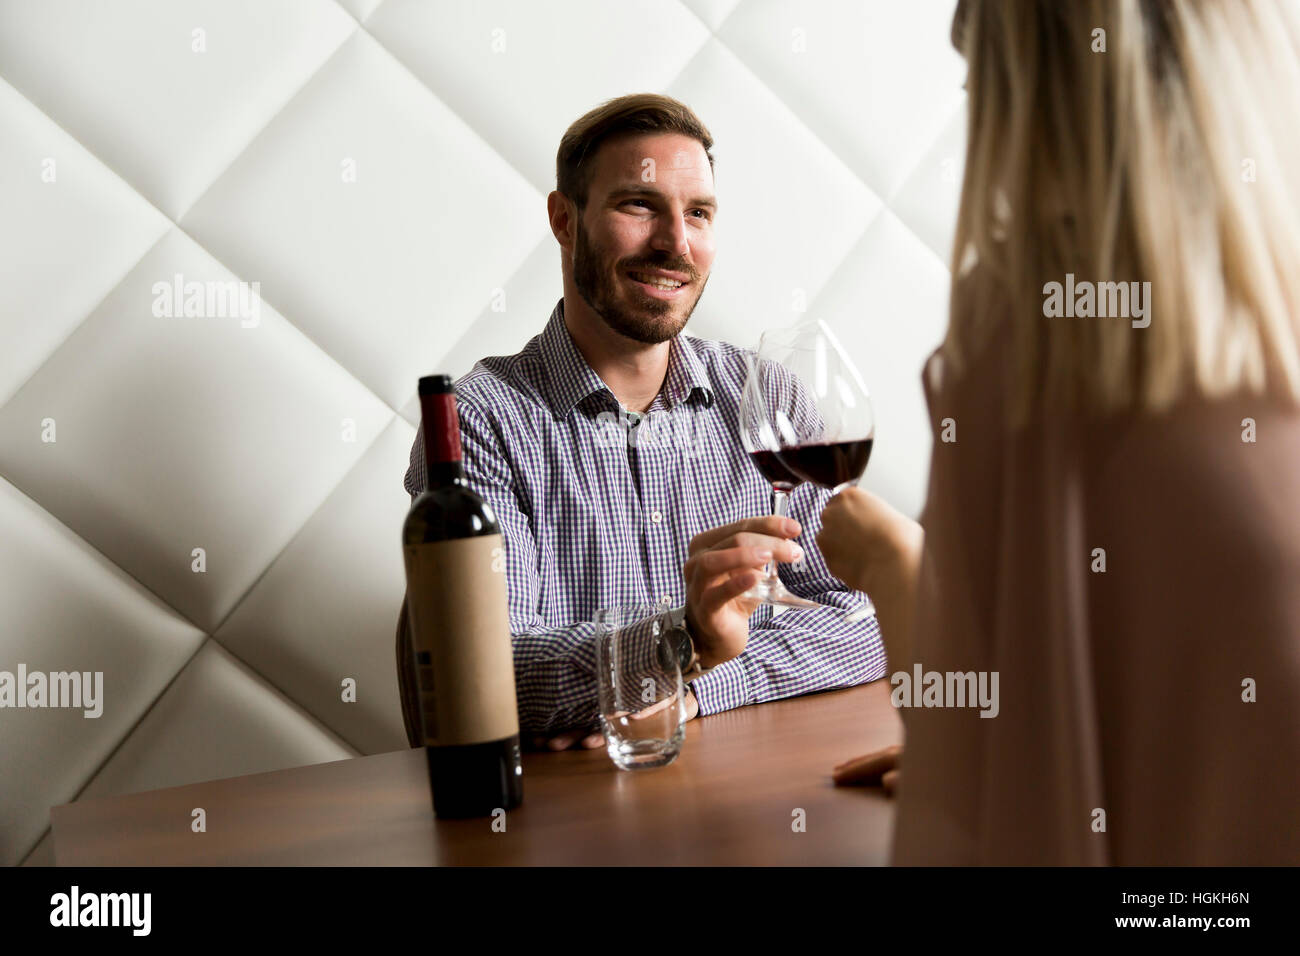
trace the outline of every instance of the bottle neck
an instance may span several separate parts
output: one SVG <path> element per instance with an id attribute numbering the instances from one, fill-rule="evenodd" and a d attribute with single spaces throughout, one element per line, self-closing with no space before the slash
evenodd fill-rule
<path id="1" fill-rule="evenodd" d="M 455 485 L 468 486 L 461 462 L 442 462 L 426 463 L 426 488 L 434 488 Z"/>
<path id="2" fill-rule="evenodd" d="M 421 396 L 422 426 L 425 450 L 426 488 L 432 488 L 455 484 L 466 485 L 462 463 L 462 452 L 454 393 L 438 393 Z"/>

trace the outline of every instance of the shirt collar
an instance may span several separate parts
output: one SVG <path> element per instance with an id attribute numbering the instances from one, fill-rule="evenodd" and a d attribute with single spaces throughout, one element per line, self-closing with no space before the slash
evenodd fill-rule
<path id="1" fill-rule="evenodd" d="M 703 364 L 696 352 L 692 340 L 683 333 L 679 333 L 671 341 L 668 371 L 663 392 L 670 407 L 689 400 L 698 391 L 705 406 L 711 405 L 714 398 L 714 391 Z"/>
<path id="2" fill-rule="evenodd" d="M 594 394 L 604 392 L 610 405 L 616 404 L 612 391 L 587 362 L 572 340 L 564 321 L 564 301 L 561 297 L 553 311 L 540 338 L 540 354 L 546 370 L 545 383 L 547 396 L 556 419 L 564 418 L 571 409 Z M 662 394 L 669 407 L 690 399 L 698 390 L 707 406 L 714 400 L 714 392 L 703 364 L 689 341 L 680 334 L 671 340 L 668 368 Z"/>
<path id="3" fill-rule="evenodd" d="M 604 391 L 613 399 L 612 393 L 596 372 L 591 368 L 573 342 L 564 321 L 564 301 L 561 297 L 554 309 L 540 338 L 540 354 L 544 368 L 544 387 L 554 415 L 558 419 L 564 418 L 572 408 L 592 394 Z"/>

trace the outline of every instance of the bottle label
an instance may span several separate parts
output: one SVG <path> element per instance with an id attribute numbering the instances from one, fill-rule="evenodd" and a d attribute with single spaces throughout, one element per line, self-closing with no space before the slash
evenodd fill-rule
<path id="1" fill-rule="evenodd" d="M 469 745 L 502 739 L 519 733 L 511 636 L 501 534 L 495 534 L 405 546 L 407 602 L 416 675 L 419 685 L 426 746 Z"/>

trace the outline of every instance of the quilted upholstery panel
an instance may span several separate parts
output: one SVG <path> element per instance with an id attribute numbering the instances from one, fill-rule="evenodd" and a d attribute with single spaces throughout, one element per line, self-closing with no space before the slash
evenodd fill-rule
<path id="1" fill-rule="evenodd" d="M 878 441 L 866 483 L 914 515 L 921 507 L 930 448 L 918 369 L 945 325 L 948 253 L 963 149 L 963 66 L 947 42 L 952 0 L 618 0 L 275 0 L 0 0 L 0 615 L 0 670 L 103 672 L 103 716 L 67 709 L 0 709 L 0 863 L 50 863 L 49 806 L 78 799 L 329 760 L 405 747 L 392 663 L 392 631 L 403 588 L 397 532 L 408 502 L 400 484 L 416 423 L 415 378 L 434 369 L 461 374 L 481 355 L 514 352 L 538 330 L 561 292 L 557 253 L 544 217 L 557 143 L 567 124 L 603 98 L 654 89 L 689 102 L 714 132 L 720 209 L 716 268 L 690 330 L 751 346 L 763 327 L 791 322 L 800 306 L 828 317 L 857 357 L 878 401 Z M 172 282 L 257 283 L 259 310 L 197 316 L 158 303 Z"/>

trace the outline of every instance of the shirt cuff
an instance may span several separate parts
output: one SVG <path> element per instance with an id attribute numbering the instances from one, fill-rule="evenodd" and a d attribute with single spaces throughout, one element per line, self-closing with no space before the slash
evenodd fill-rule
<path id="1" fill-rule="evenodd" d="M 740 656 L 718 665 L 691 682 L 690 686 L 696 698 L 699 709 L 698 716 L 705 716 L 747 704 L 749 699 L 749 680 L 744 661 Z"/>

